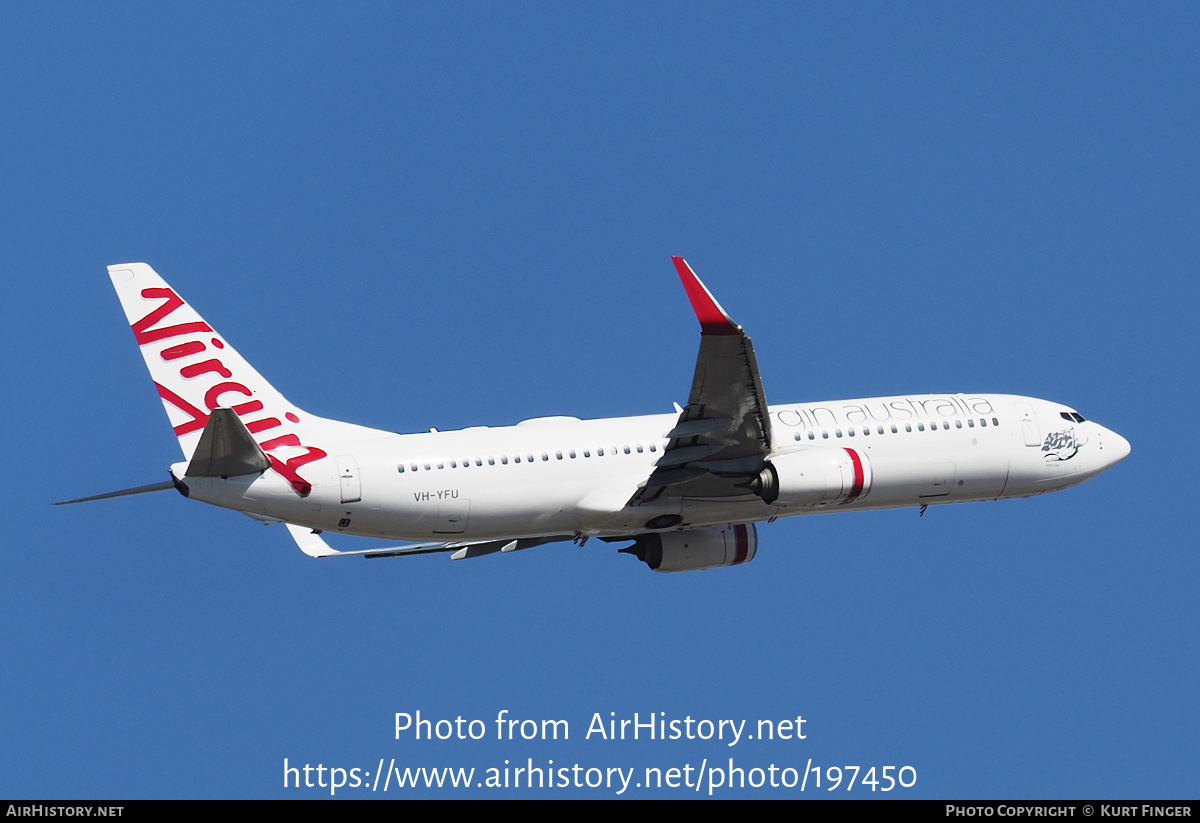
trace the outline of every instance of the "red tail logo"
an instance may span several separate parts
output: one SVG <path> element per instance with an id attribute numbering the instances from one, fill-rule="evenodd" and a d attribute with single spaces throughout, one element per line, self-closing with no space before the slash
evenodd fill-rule
<path id="1" fill-rule="evenodd" d="M 264 402 L 254 397 L 253 389 L 231 379 L 235 376 L 212 351 L 206 359 L 192 359 L 212 348 L 220 351 L 226 345 L 214 335 L 209 341 L 194 339 L 183 342 L 174 341 L 157 352 L 164 362 L 183 361 L 179 369 L 180 377 L 191 380 L 211 374 L 213 382 L 205 391 L 203 400 L 206 410 L 202 410 L 161 384 L 155 383 L 161 398 L 180 410 L 188 419 L 173 428 L 178 437 L 203 429 L 212 410 L 228 402 L 226 395 L 232 395 L 241 401 L 230 407 L 241 418 L 265 410 Z M 258 441 L 265 453 L 284 447 L 305 449 L 304 453 L 282 460 L 268 453 L 272 469 L 289 481 L 293 489 L 302 497 L 311 493 L 311 484 L 296 471 L 308 463 L 327 457 L 327 453 L 318 448 L 303 445 L 296 434 L 273 431 L 285 427 L 279 417 L 269 415 L 243 421 L 253 436 L 271 430 L 271 439 Z M 170 325 L 158 325 L 186 303 L 171 288 L 148 288 L 141 291 L 141 296 L 148 300 L 162 299 L 162 303 L 131 325 L 139 346 L 188 335 L 213 333 L 212 328 L 201 320 Z M 282 416 L 291 423 L 299 422 L 297 415 L 289 411 Z"/>

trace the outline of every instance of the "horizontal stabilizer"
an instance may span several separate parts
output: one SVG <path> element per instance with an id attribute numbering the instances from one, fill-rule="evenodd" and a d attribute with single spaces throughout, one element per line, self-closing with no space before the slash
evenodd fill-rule
<path id="1" fill-rule="evenodd" d="M 213 409 L 208 419 L 184 476 L 197 477 L 232 477 L 260 472 L 270 467 L 270 461 L 233 410 L 226 408 Z"/>
<path id="2" fill-rule="evenodd" d="M 159 483 L 152 484 L 76 499 L 56 502 L 52 505 L 64 505 L 140 494 L 168 490 L 176 487 L 175 481 L 166 481 Z"/>

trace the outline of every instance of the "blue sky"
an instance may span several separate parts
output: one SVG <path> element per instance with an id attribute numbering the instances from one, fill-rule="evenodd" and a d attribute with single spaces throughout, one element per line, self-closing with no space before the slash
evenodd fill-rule
<path id="1" fill-rule="evenodd" d="M 283 790 L 283 762 L 375 770 L 380 759 L 427 767 L 557 766 L 667 768 L 733 758 L 739 767 L 911 765 L 919 778 L 903 797 L 1195 797 L 1200 734 L 1200 563 L 1196 549 L 1196 310 L 1200 12 L 1184 4 L 253 4 L 4 5 L 0 15 L 0 225 L 7 292 L 2 311 L 9 532 L 0 592 L 0 797 L 326 797 L 329 790 Z M 311 412 L 396 431 L 506 424 L 547 413 L 594 417 L 664 412 L 687 398 L 698 329 L 668 258 L 682 253 L 755 342 L 768 400 L 794 402 L 921 392 L 1007 392 L 1059 400 L 1128 437 L 1134 452 L 1116 469 L 1076 489 L 1031 500 L 788 520 L 761 527 L 758 559 L 738 569 L 660 577 L 605 545 L 550 547 L 454 564 L 441 557 L 309 561 L 282 530 L 166 493 L 55 510 L 49 501 L 158 481 L 179 453 L 104 271 L 111 262 L 148 261 L 288 397 Z M 804 741 L 585 741 L 593 714 L 806 721 Z M 420 710 L 423 717 L 567 719 L 568 742 L 394 740 L 394 713 Z M 610 789 L 433 791 L 434 796 L 613 796 Z M 762 788 L 722 796 L 796 795 Z"/>

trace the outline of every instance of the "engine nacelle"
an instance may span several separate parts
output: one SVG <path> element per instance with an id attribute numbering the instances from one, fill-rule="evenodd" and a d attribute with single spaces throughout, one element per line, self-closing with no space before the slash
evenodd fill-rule
<path id="1" fill-rule="evenodd" d="M 620 551 L 633 554 L 647 564 L 652 570 L 665 573 L 714 568 L 741 564 L 754 559 L 757 547 L 757 533 L 754 524 L 737 524 L 723 527 L 676 532 L 655 533 L 639 536 L 633 546 Z"/>
<path id="2" fill-rule="evenodd" d="M 773 456 L 750 487 L 765 503 L 787 506 L 813 506 L 846 505 L 861 499 L 870 491 L 872 474 L 867 456 L 852 448 L 812 448 L 801 451 Z"/>

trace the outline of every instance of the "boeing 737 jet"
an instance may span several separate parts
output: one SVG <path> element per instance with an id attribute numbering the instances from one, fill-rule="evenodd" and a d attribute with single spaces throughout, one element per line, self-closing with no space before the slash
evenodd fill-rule
<path id="1" fill-rule="evenodd" d="M 560 416 L 529 419 L 512 426 L 401 434 L 316 417 L 291 404 L 149 266 L 142 263 L 109 266 L 109 273 L 183 453 L 166 482 L 77 500 L 68 503 L 174 488 L 186 497 L 238 511 L 266 523 L 284 523 L 302 551 L 312 557 L 363 555 L 370 558 L 437 552 L 459 559 L 593 537 L 618 543 L 657 572 L 685 571 L 741 564 L 753 559 L 759 546 L 755 522 L 812 513 L 908 507 L 1031 496 L 1075 486 L 1115 465 L 1131 452 L 1127 440 L 1058 403 L 1021 396 L 978 394 L 926 394 L 768 406 L 752 344 L 682 258 L 673 261 L 701 328 L 699 351 L 687 405 L 670 414 L 588 420 Z M 382 549 L 335 551 L 323 540 L 322 532 L 419 542 Z"/>

